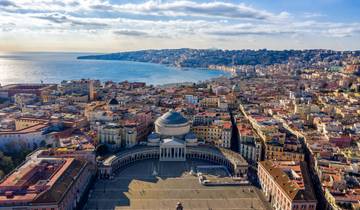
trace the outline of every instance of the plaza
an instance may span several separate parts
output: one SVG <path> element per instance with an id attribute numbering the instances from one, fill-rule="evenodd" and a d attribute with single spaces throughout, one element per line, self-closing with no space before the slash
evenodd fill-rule
<path id="1" fill-rule="evenodd" d="M 112 179 L 101 179 L 97 181 L 89 196 L 85 209 L 90 210 L 102 209 L 133 210 L 142 210 L 147 209 L 160 210 L 175 209 L 176 203 L 181 202 L 185 210 L 189 209 L 194 210 L 206 210 L 210 209 L 214 210 L 221 209 L 233 210 L 248 209 L 270 209 L 257 189 L 250 185 L 236 186 L 227 186 L 223 185 L 215 186 L 207 186 L 200 184 L 196 172 L 197 167 L 201 168 L 208 166 L 214 166 L 214 164 L 207 161 L 189 159 L 183 162 L 162 162 L 156 159 L 150 159 L 133 163 L 121 169 L 114 175 Z M 211 179 L 224 179 L 228 180 L 231 179 L 225 169 L 221 167 L 214 167 L 210 170 L 207 170 Z"/>

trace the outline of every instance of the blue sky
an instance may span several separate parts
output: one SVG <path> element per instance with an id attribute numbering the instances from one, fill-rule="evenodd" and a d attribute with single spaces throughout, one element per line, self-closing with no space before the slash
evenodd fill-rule
<path id="1" fill-rule="evenodd" d="M 228 0 L 207 1 L 197 0 L 166 1 L 162 0 L 57 0 L 0 0 L 0 51 L 48 51 L 107 52 L 144 49 L 173 48 L 180 48 L 184 47 L 197 48 L 250 49 L 298 49 L 321 48 L 340 50 L 360 50 L 360 1 L 356 0 Z"/>

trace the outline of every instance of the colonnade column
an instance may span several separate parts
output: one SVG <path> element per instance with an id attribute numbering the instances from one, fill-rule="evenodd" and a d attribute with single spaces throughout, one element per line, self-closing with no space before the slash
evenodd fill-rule
<path id="1" fill-rule="evenodd" d="M 186 148 L 180 147 L 169 147 L 167 148 L 161 148 L 160 151 L 160 160 L 182 160 L 186 158 L 185 149 Z"/>

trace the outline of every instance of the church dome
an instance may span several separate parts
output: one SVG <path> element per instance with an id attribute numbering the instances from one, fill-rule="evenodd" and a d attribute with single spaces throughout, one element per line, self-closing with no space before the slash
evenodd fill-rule
<path id="1" fill-rule="evenodd" d="M 190 129 L 190 124 L 189 122 L 182 114 L 171 109 L 166 113 L 160 117 L 155 121 L 155 128 L 156 132 L 163 136 L 179 136 L 184 135 L 188 133 Z"/>
<path id="2" fill-rule="evenodd" d="M 181 113 L 175 111 L 172 109 L 170 110 L 159 118 L 158 121 L 162 123 L 162 124 L 166 124 L 173 125 L 186 123 L 189 121 L 184 117 L 180 114 Z"/>
<path id="3" fill-rule="evenodd" d="M 115 98 L 111 98 L 113 99 L 109 100 L 108 104 L 111 105 L 119 105 L 119 103 Z"/>
<path id="4" fill-rule="evenodd" d="M 240 92 L 241 91 L 240 86 L 239 84 L 235 84 L 234 86 L 233 84 L 232 91 L 235 92 Z"/>
<path id="5" fill-rule="evenodd" d="M 196 143 L 197 142 L 197 138 L 195 134 L 193 132 L 189 132 L 187 135 L 186 133 L 185 140 L 187 143 Z"/>
<path id="6" fill-rule="evenodd" d="M 196 139 L 196 135 L 192 132 L 189 132 L 185 137 L 185 139 Z"/>
<path id="7" fill-rule="evenodd" d="M 148 136 L 148 145 L 150 146 L 154 146 L 159 144 L 160 140 L 160 135 L 154 132 L 153 132 L 149 135 Z"/>
<path id="8" fill-rule="evenodd" d="M 148 137 L 148 140 L 152 142 L 159 141 L 160 139 L 160 138 L 159 134 L 155 133 L 156 132 L 152 132 Z"/>

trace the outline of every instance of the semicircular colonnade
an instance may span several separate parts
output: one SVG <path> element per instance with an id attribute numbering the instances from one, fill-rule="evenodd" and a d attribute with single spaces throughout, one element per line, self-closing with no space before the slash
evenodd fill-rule
<path id="1" fill-rule="evenodd" d="M 186 159 L 192 159 L 205 160 L 217 164 L 226 166 L 232 175 L 237 177 L 246 175 L 247 173 L 248 164 L 241 155 L 234 152 L 230 150 L 215 147 L 211 146 L 199 146 L 195 147 L 187 147 L 186 152 Z M 111 156 L 106 159 L 100 163 L 99 168 L 99 174 L 100 178 L 109 178 L 117 171 L 132 163 L 148 159 L 159 159 L 160 155 L 159 147 L 139 146 L 119 153 Z"/>

